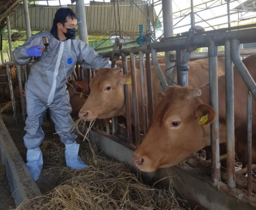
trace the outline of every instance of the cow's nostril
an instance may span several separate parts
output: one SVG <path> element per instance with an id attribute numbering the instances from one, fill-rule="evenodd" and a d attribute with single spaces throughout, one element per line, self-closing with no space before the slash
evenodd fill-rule
<path id="1" fill-rule="evenodd" d="M 88 112 L 84 112 L 82 116 L 85 117 L 87 117 L 88 116 Z"/>
<path id="2" fill-rule="evenodd" d="M 85 120 L 86 120 L 89 114 L 89 111 L 82 111 L 80 110 L 79 114 L 79 118 Z"/>
<path id="3" fill-rule="evenodd" d="M 143 164 L 144 160 L 143 158 L 138 158 L 135 160 L 135 164 L 139 166 L 141 166 Z"/>

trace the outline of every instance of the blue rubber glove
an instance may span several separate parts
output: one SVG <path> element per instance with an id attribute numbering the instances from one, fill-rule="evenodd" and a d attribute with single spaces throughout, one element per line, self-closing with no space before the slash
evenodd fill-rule
<path id="1" fill-rule="evenodd" d="M 41 46 L 33 46 L 31 47 L 30 48 L 26 50 L 26 54 L 30 57 L 39 57 L 42 55 L 42 51 L 44 50 L 39 50 L 44 48 Z"/>

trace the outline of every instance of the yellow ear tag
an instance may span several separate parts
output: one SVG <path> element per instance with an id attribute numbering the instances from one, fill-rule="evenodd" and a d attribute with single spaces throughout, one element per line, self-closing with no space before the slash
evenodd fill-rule
<path id="1" fill-rule="evenodd" d="M 83 97 L 83 93 L 81 91 L 80 96 L 81 99 Z"/>
<path id="2" fill-rule="evenodd" d="M 126 84 L 131 84 L 132 82 L 131 76 L 127 81 Z"/>
<path id="3" fill-rule="evenodd" d="M 198 124 L 204 125 L 208 120 L 208 114 L 205 114 L 207 115 L 202 116 L 199 121 Z"/>

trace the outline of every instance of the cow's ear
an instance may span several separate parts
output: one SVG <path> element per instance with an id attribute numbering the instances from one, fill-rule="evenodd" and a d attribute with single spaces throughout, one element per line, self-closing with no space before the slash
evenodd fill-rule
<path id="1" fill-rule="evenodd" d="M 216 118 L 216 113 L 211 106 L 210 106 L 206 104 L 201 104 L 196 108 L 196 112 L 195 115 L 198 119 L 198 124 L 204 125 L 206 126 L 213 122 Z"/>
<path id="2" fill-rule="evenodd" d="M 158 102 L 162 101 L 165 96 L 165 93 L 160 92 L 159 94 L 158 92 Z"/>
<path id="3" fill-rule="evenodd" d="M 129 72 L 123 75 L 122 73 L 120 76 L 120 78 L 119 82 L 121 85 L 130 84 L 131 84 L 131 72 Z"/>

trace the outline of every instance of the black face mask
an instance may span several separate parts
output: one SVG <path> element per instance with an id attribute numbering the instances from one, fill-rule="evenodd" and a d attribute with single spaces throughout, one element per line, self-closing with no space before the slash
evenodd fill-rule
<path id="1" fill-rule="evenodd" d="M 65 37 L 68 39 L 75 39 L 76 37 L 76 32 L 75 28 L 69 29 L 71 28 L 67 28 L 67 33 L 64 33 Z"/>

